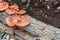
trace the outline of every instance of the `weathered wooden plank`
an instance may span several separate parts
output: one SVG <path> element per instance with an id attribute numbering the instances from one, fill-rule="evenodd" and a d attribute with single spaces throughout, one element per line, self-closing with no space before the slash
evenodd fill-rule
<path id="1" fill-rule="evenodd" d="M 16 40 L 25 40 L 23 39 L 22 38 L 17 36 L 16 34 L 15 36 Z"/>
<path id="2" fill-rule="evenodd" d="M 50 25 L 40 21 L 38 21 L 35 19 L 30 17 L 29 15 L 30 19 L 31 19 L 31 23 L 30 26 L 24 28 L 24 30 L 25 30 L 33 35 L 35 35 L 35 36 L 48 37 L 53 39 L 58 40 L 60 39 L 60 29 L 56 28 Z M 6 17 L 4 14 L 2 17 L 0 17 L 0 20 L 4 23 L 5 23 L 3 20 L 5 20 L 5 19 L 3 19 L 4 18 L 4 16 Z M 45 26 L 46 28 L 43 30 L 40 29 L 41 26 Z M 28 16 L 27 14 L 26 16 Z M 3 19 L 3 20 L 2 20 Z"/>
<path id="3" fill-rule="evenodd" d="M 15 37 L 18 38 L 18 36 L 20 40 L 21 39 L 23 40 L 23 39 L 27 40 L 31 40 L 29 39 L 34 40 L 33 37 L 26 33 L 18 31 L 19 30 L 13 30 L 12 28 L 8 27 L 7 26 L 2 24 L 1 22 L 0 24 L 0 30 L 1 28 L 0 32 L 1 30 L 7 32 L 8 34 L 12 34 L 14 37 L 14 33 L 15 33 Z M 21 37 L 21 38 L 20 38 L 20 37 Z"/>
<path id="4" fill-rule="evenodd" d="M 60 35 L 60 29 L 56 28 L 55 27 L 48 24 L 43 23 L 45 22 L 38 21 L 35 19 L 30 17 L 31 21 L 31 22 L 30 26 L 26 27 L 25 30 L 34 35 L 42 36 L 46 36 L 52 38 L 56 40 L 56 39 L 60 39 L 60 36 L 56 36 L 59 35 Z M 41 26 L 45 26 L 46 28 L 43 30 L 40 29 Z"/>
<path id="5" fill-rule="evenodd" d="M 15 40 L 33 40 L 38 39 L 38 38 L 42 40 L 42 39 L 46 39 L 46 38 L 40 37 L 34 37 L 25 32 L 20 32 L 20 31 L 16 29 L 17 30 L 13 30 L 13 29 L 8 27 L 5 25 L 1 23 L 0 24 L 0 32 L 2 30 L 3 31 L 9 33 L 7 34 L 12 34 L 12 39 L 11 37 L 12 40 L 14 38 L 13 35 L 14 37 L 13 31 L 15 31 L 14 34 L 15 32 L 15 39 L 16 37 L 17 39 Z M 10 31 L 10 29 L 11 29 L 11 30 Z M 51 39 L 49 39 L 49 40 L 50 40 Z M 48 38 L 47 38 L 47 39 L 48 39 Z"/>
<path id="6" fill-rule="evenodd" d="M 31 36 L 27 33 L 21 32 L 17 30 L 15 30 L 15 34 L 24 39 L 25 40 L 34 40 L 34 37 Z"/>

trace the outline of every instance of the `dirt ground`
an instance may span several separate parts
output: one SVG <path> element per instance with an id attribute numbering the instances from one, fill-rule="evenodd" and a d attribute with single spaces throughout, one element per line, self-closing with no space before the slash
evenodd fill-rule
<path id="1" fill-rule="evenodd" d="M 50 10 L 39 8 L 34 9 L 31 13 L 28 14 L 34 18 L 36 18 L 38 20 L 42 21 L 46 23 L 54 26 L 60 28 L 60 13 L 56 12 L 52 12 L 55 10 Z M 42 13 L 41 14 L 41 12 L 42 12 Z"/>

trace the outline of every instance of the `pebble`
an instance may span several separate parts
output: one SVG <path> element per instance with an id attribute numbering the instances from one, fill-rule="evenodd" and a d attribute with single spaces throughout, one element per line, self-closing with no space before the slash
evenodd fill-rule
<path id="1" fill-rule="evenodd" d="M 47 17 L 47 15 L 44 16 Z"/>
<path id="2" fill-rule="evenodd" d="M 47 9 L 50 9 L 50 6 L 47 5 Z"/>
<path id="3" fill-rule="evenodd" d="M 60 7 L 57 7 L 57 9 L 60 9 Z"/>

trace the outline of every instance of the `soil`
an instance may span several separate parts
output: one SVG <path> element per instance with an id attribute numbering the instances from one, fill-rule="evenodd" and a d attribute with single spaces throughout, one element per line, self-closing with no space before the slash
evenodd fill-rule
<path id="1" fill-rule="evenodd" d="M 58 9 L 56 8 L 60 7 L 60 0 L 55 0 L 51 1 L 53 0 L 48 0 L 48 2 L 42 2 L 38 1 L 34 0 L 36 1 L 32 0 L 31 1 L 28 8 L 26 8 L 26 6 L 25 2 L 23 3 L 19 1 L 18 0 L 14 2 L 15 1 L 10 0 L 12 1 L 8 1 L 6 0 L 7 2 L 12 3 L 13 2 L 14 3 L 18 3 L 16 4 L 20 6 L 21 9 L 21 7 L 25 7 L 27 11 L 27 14 L 34 18 L 38 20 L 46 23 L 49 24 L 58 28 L 60 28 L 60 9 Z M 38 3 L 37 4 L 37 5 L 34 4 Z M 26 1 L 26 3 L 27 3 L 27 2 Z M 24 4 L 25 4 L 25 5 L 24 6 Z M 49 7 L 49 8 L 48 9 L 48 7 Z"/>
<path id="2" fill-rule="evenodd" d="M 45 9 L 41 8 L 34 8 L 34 10 L 32 11 L 29 12 L 31 13 L 28 13 L 30 16 L 38 20 L 46 23 L 56 27 L 59 28 L 60 28 L 60 12 L 54 12 L 55 10 L 54 9 L 50 10 L 43 8 Z"/>

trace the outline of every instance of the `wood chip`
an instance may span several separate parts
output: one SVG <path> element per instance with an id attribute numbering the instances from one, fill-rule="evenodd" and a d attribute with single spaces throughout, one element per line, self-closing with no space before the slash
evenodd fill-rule
<path id="1" fill-rule="evenodd" d="M 45 29 L 45 26 L 40 26 L 40 29 L 43 30 Z"/>

